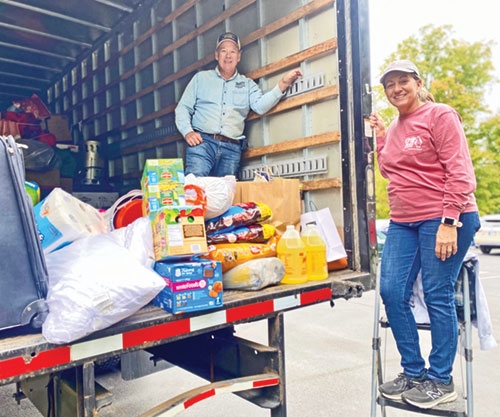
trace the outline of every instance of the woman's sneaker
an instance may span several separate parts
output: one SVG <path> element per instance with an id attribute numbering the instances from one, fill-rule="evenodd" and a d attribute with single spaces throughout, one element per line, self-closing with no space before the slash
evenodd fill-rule
<path id="1" fill-rule="evenodd" d="M 403 393 L 413 388 L 424 381 L 424 378 L 413 378 L 405 375 L 401 372 L 394 380 L 386 382 L 379 387 L 379 392 L 386 398 L 396 400 L 400 400 Z"/>
<path id="2" fill-rule="evenodd" d="M 434 380 L 426 379 L 424 382 L 405 392 L 402 396 L 403 400 L 410 404 L 420 408 L 428 409 L 434 407 L 439 404 L 453 401 L 457 398 L 457 394 L 454 389 L 454 385 L 452 380 L 448 385 Z"/>

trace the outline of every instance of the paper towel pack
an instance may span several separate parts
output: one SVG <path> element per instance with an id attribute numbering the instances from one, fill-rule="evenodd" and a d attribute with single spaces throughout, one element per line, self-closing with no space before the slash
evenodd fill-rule
<path id="1" fill-rule="evenodd" d="M 68 244 L 78 239 L 89 236 L 103 233 L 109 231 L 109 229 L 103 215 L 95 208 L 79 200 L 75 197 L 60 188 L 55 188 L 48 196 L 34 207 L 34 213 L 39 235 L 44 253 L 47 254 Z"/>

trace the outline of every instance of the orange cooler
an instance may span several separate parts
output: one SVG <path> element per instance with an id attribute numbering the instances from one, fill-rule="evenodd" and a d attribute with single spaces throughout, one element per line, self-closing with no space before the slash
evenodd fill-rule
<path id="1" fill-rule="evenodd" d="M 326 255 L 326 245 L 316 227 L 312 224 L 308 224 L 306 230 L 302 235 L 302 239 L 306 247 L 307 261 L 307 276 L 308 280 L 322 280 L 328 278 L 328 271 Z"/>
<path id="2" fill-rule="evenodd" d="M 286 231 L 278 242 L 277 251 L 278 258 L 285 264 L 285 276 L 280 282 L 286 284 L 298 284 L 307 282 L 306 253 L 306 248 L 299 234 L 295 229 L 293 225 L 288 225 Z"/>

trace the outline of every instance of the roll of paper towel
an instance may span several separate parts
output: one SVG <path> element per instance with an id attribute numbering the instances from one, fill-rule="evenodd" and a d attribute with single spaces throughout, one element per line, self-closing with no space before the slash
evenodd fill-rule
<path id="1" fill-rule="evenodd" d="M 60 188 L 55 188 L 48 196 L 34 207 L 34 212 L 40 239 L 44 253 L 49 253 L 66 245 L 80 238 L 109 231 L 103 215 L 93 207 L 79 200 L 75 197 Z"/>

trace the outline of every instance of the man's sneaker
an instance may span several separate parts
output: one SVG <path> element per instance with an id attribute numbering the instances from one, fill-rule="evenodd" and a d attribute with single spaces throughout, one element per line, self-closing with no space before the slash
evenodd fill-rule
<path id="1" fill-rule="evenodd" d="M 457 398 L 457 394 L 454 389 L 453 380 L 448 385 L 434 380 L 426 379 L 424 382 L 405 392 L 402 396 L 403 400 L 417 407 L 426 409 L 434 407 L 439 404 L 453 401 Z"/>
<path id="2" fill-rule="evenodd" d="M 389 399 L 398 400 L 402 399 L 402 394 L 407 391 L 413 388 L 424 381 L 424 378 L 413 378 L 400 373 L 397 378 L 391 381 L 386 382 L 379 387 L 379 392 L 385 397 Z"/>

